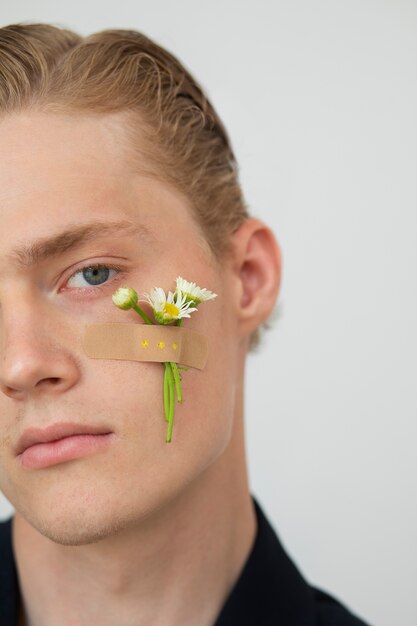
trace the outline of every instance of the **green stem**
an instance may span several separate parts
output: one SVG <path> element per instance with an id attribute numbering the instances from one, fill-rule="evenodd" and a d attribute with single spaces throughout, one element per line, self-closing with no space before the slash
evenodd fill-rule
<path id="1" fill-rule="evenodd" d="M 174 379 L 177 397 L 177 400 L 180 404 L 182 401 L 182 396 L 181 383 L 177 365 L 175 362 L 171 362 L 170 364 L 172 371 Z"/>
<path id="2" fill-rule="evenodd" d="M 165 362 L 164 364 L 165 368 L 164 375 L 164 409 L 165 419 L 168 423 L 169 417 L 169 378 L 168 380 L 169 372 L 168 374 L 169 363 Z"/>
<path id="3" fill-rule="evenodd" d="M 167 433 L 166 438 L 166 443 L 171 442 L 172 436 L 173 423 L 174 415 L 174 382 L 171 368 L 168 369 L 169 377 L 169 416 Z"/>
<path id="4" fill-rule="evenodd" d="M 177 320 L 176 324 L 177 326 L 181 326 L 182 324 L 183 319 L 181 318 Z"/>
<path id="5" fill-rule="evenodd" d="M 140 315 L 145 322 L 146 324 L 153 325 L 153 323 L 151 320 L 141 308 L 137 305 L 133 305 L 134 310 Z"/>

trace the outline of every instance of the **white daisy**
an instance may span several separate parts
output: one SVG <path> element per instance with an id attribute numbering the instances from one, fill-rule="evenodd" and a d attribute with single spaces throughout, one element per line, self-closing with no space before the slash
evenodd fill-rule
<path id="1" fill-rule="evenodd" d="M 216 298 L 218 295 L 210 291 L 205 288 L 201 288 L 194 282 L 189 282 L 179 276 L 176 280 L 176 286 L 177 290 L 186 295 L 186 301 L 191 302 L 196 305 L 202 302 L 210 300 Z"/>
<path id="2" fill-rule="evenodd" d="M 127 310 L 131 308 L 137 304 L 138 300 L 138 296 L 136 291 L 132 288 L 124 287 L 120 287 L 113 293 L 112 298 L 113 303 L 120 309 Z"/>
<path id="3" fill-rule="evenodd" d="M 155 318 L 160 324 L 168 324 L 176 320 L 184 318 L 189 318 L 191 313 L 198 309 L 191 307 L 191 302 L 186 300 L 186 295 L 179 290 L 174 293 L 169 291 L 167 296 L 161 287 L 154 287 L 149 294 L 145 293 L 144 296 L 144 300 L 150 304 L 153 310 Z"/>

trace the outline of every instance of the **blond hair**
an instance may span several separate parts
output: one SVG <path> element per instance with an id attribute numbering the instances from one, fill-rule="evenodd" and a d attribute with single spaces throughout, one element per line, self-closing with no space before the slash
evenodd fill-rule
<path id="1" fill-rule="evenodd" d="M 48 111 L 78 112 L 102 114 L 120 112 L 134 136 L 135 129 L 145 137 L 146 159 L 162 179 L 174 186 L 188 199 L 195 218 L 215 258 L 220 259 L 230 251 L 230 236 L 249 216 L 238 179 L 238 167 L 226 129 L 202 88 L 175 56 L 138 31 L 123 29 L 109 29 L 83 37 L 70 30 L 47 24 L 25 24 L 21 23 L 0 28 L 0 112 L 9 113 L 33 108 Z M 251 340 L 251 348 L 257 343 L 258 335 L 256 331 Z"/>

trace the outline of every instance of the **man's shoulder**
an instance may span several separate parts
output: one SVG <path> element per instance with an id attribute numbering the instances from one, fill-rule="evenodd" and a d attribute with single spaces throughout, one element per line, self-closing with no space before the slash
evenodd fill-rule
<path id="1" fill-rule="evenodd" d="M 321 589 L 313 587 L 311 587 L 314 598 L 316 617 L 316 626 L 370 626 L 354 614 L 343 604 L 333 596 Z"/>
<path id="2" fill-rule="evenodd" d="M 11 539 L 12 521 L 12 517 L 8 518 L 0 521 L 0 571 L 3 565 L 10 565 L 10 557 L 12 557 L 12 544 Z"/>
<path id="3" fill-rule="evenodd" d="M 348 609 L 346 605 L 324 591 L 309 584 L 290 557 L 257 501 L 253 498 L 257 519 L 257 533 L 253 547 L 244 567 L 217 620 L 215 626 L 313 626 L 370 626 Z"/>
<path id="4" fill-rule="evenodd" d="M 12 516 L 7 519 L 0 521 L 0 626 L 14 626 L 17 622 L 17 610 L 19 598 L 19 593 L 16 569 L 12 547 Z"/>

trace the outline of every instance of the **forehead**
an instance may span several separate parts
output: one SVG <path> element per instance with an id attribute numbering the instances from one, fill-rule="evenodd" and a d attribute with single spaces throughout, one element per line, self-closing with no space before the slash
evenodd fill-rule
<path id="1" fill-rule="evenodd" d="M 4 116 L 0 123 L 0 155 L 3 166 L 0 171 L 1 190 L 4 183 L 19 185 L 22 189 L 34 187 L 35 181 L 40 188 L 46 181 L 49 185 L 52 177 L 79 175 L 81 171 L 86 176 L 116 176 L 124 173 L 129 163 L 127 156 L 127 143 L 123 126 L 118 116 L 75 116 L 52 114 L 37 112 L 23 112 Z M 22 171 L 31 174 L 26 181 L 19 178 Z"/>
<path id="2" fill-rule="evenodd" d="M 0 169 L 0 257 L 4 258 L 18 244 L 51 234 L 57 234 L 69 225 L 97 220 L 113 221 L 119 219 L 139 220 L 149 232 L 162 237 L 179 228 L 187 237 L 187 229 L 193 230 L 196 237 L 200 236 L 186 199 L 178 192 L 149 173 L 144 159 L 142 169 L 139 157 L 135 162 L 130 159 L 123 127 L 116 116 L 77 117 L 32 112 L 6 116 L 0 122 L 0 157 L 2 165 Z"/>

